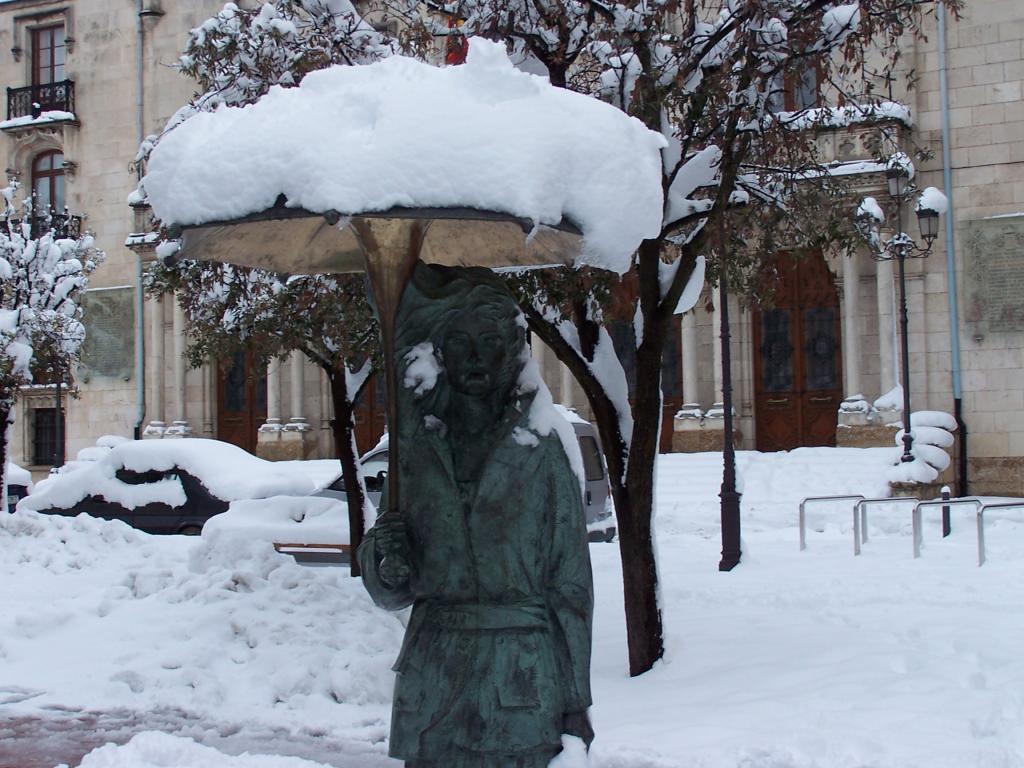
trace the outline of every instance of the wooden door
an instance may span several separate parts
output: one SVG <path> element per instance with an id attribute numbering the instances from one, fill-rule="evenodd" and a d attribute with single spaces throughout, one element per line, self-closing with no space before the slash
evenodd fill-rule
<path id="1" fill-rule="evenodd" d="M 753 312 L 756 448 L 762 451 L 788 450 L 802 446 L 834 446 L 838 408 L 842 400 L 842 380 L 839 300 L 833 279 L 821 254 L 808 254 L 798 258 L 782 253 L 778 259 L 778 281 L 772 306 Z"/>
<path id="2" fill-rule="evenodd" d="M 386 430 L 385 386 L 383 372 L 371 375 L 355 405 L 353 415 L 357 448 L 360 454 L 367 452 L 376 445 Z"/>
<path id="3" fill-rule="evenodd" d="M 267 420 L 267 406 L 266 373 L 255 366 L 251 352 L 237 352 L 232 359 L 219 367 L 217 394 L 218 400 L 216 437 L 252 453 L 256 452 L 258 428 Z"/>

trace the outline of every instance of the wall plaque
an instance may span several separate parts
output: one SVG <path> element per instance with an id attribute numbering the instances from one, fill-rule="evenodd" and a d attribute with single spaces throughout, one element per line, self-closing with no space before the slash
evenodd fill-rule
<path id="1" fill-rule="evenodd" d="M 1024 214 L 964 222 L 961 229 L 961 240 L 964 270 L 965 296 L 965 320 L 976 334 L 1015 332 L 1024 331 Z"/>
<path id="2" fill-rule="evenodd" d="M 80 380 L 87 382 L 93 378 L 116 378 L 126 381 L 132 377 L 134 364 L 134 290 L 130 287 L 88 290 L 82 297 L 83 319 L 86 335 L 83 345 L 79 370 Z"/>

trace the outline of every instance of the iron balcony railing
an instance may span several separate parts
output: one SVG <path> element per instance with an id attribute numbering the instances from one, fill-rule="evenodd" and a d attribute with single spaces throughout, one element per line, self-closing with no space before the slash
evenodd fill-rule
<path id="1" fill-rule="evenodd" d="M 7 88 L 7 120 L 30 116 L 37 119 L 45 111 L 59 111 L 74 113 L 74 83 L 70 80 L 41 84 L 18 88 Z"/>
<path id="2" fill-rule="evenodd" d="M 27 218 L 30 229 L 30 237 L 34 239 L 40 237 L 52 229 L 57 239 L 79 239 L 82 233 L 82 217 L 69 214 L 67 210 L 59 213 L 52 210 L 45 213 L 33 214 Z M 19 227 L 26 219 L 11 220 L 12 226 Z"/>

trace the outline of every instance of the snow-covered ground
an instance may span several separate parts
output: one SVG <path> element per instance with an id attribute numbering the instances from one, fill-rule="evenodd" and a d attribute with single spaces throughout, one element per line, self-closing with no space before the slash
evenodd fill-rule
<path id="1" fill-rule="evenodd" d="M 923 558 L 912 559 L 909 509 L 872 510 L 870 539 L 859 559 L 852 556 L 851 515 L 846 507 L 816 507 L 809 513 L 808 550 L 798 551 L 797 506 L 802 496 L 851 492 L 876 495 L 894 449 L 803 449 L 786 454 L 739 454 L 744 514 L 744 562 L 730 574 L 719 573 L 719 454 L 668 455 L 660 458 L 657 529 L 667 641 L 666 658 L 647 676 L 628 678 L 618 550 L 614 545 L 592 544 L 597 599 L 594 640 L 593 768 L 944 768 L 1024 766 L 1024 610 L 1024 511 L 993 517 L 988 526 L 988 563 L 976 567 L 973 515 L 955 511 L 953 536 L 939 539 L 937 514 L 927 518 Z M 0 766 L 53 766 L 18 758 L 32 748 L 31 729 L 93 730 L 79 754 L 108 738 L 120 744 L 147 730 L 125 746 L 102 746 L 84 759 L 83 768 L 310 768 L 320 765 L 398 768 L 386 755 L 392 663 L 402 637 L 401 617 L 377 610 L 344 568 L 301 568 L 263 544 L 241 545 L 236 537 L 151 537 L 116 523 L 21 513 L 0 518 Z"/>

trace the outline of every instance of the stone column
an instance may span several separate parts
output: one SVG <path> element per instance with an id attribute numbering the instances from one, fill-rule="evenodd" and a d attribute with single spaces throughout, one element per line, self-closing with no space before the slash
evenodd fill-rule
<path id="1" fill-rule="evenodd" d="M 269 363 L 267 373 L 267 417 L 265 423 L 259 427 L 257 437 L 257 455 L 268 460 L 275 460 L 280 458 L 280 448 L 281 434 L 283 427 L 281 414 L 282 410 L 282 366 L 280 357 L 273 357 Z"/>
<path id="2" fill-rule="evenodd" d="M 320 386 L 320 429 L 329 432 L 329 443 L 333 446 L 333 436 L 330 423 L 333 416 L 333 404 L 330 383 L 326 371 L 322 368 L 318 366 Z"/>
<path id="3" fill-rule="evenodd" d="M 862 400 L 861 373 L 861 359 L 860 336 L 857 327 L 860 310 L 859 306 L 860 276 L 859 253 L 843 259 L 843 299 L 842 336 L 845 385 L 847 400 L 856 397 Z"/>
<path id="4" fill-rule="evenodd" d="M 216 376 L 217 362 L 208 362 L 202 366 L 201 370 L 203 389 L 201 434 L 205 437 L 213 437 L 215 433 L 214 418 L 214 401 L 217 395 L 217 383 Z"/>
<path id="5" fill-rule="evenodd" d="M 536 362 L 540 379 L 546 383 L 545 374 L 546 376 L 545 363 L 545 346 L 535 334 L 531 334 L 530 347 L 531 355 Z"/>
<path id="6" fill-rule="evenodd" d="M 184 312 L 176 296 L 173 305 L 173 343 L 174 365 L 174 419 L 165 432 L 165 437 L 187 437 L 191 435 L 191 428 L 188 422 L 187 413 L 187 377 L 185 319 Z"/>
<path id="7" fill-rule="evenodd" d="M 560 396 L 561 404 L 567 408 L 572 408 L 574 404 L 573 391 L 574 381 L 571 373 L 567 365 L 561 364 L 561 377 Z"/>
<path id="8" fill-rule="evenodd" d="M 713 304 L 711 332 L 712 336 L 713 366 L 713 380 L 714 384 L 713 395 L 713 405 L 711 410 L 707 415 L 712 418 L 722 418 L 722 400 L 723 378 L 722 366 L 721 321 L 720 291 L 716 288 L 711 291 Z"/>
<path id="9" fill-rule="evenodd" d="M 682 394 L 683 404 L 673 419 L 673 433 L 672 450 L 678 452 L 693 452 L 703 450 L 702 436 L 704 424 L 703 418 L 704 414 L 699 404 L 697 355 L 698 351 L 696 316 L 693 310 L 683 313 L 681 320 L 681 338 L 683 390 Z"/>
<path id="10" fill-rule="evenodd" d="M 281 387 L 282 379 L 280 358 L 276 357 L 269 362 L 267 376 L 267 418 L 265 424 L 261 426 L 260 430 L 276 431 L 280 429 L 282 424 L 282 407 Z"/>
<path id="11" fill-rule="evenodd" d="M 898 385 L 896 349 L 896 315 L 895 288 L 893 276 L 893 265 L 891 261 L 879 261 L 877 265 L 876 278 L 876 288 L 878 308 L 878 330 L 880 395 L 885 395 Z M 895 408 L 879 408 L 879 416 L 883 424 L 901 420 L 902 406 L 899 402 L 894 402 Z M 890 237 L 892 233 L 883 233 L 883 239 Z"/>
<path id="12" fill-rule="evenodd" d="M 695 311 L 691 310 L 683 314 L 681 321 L 683 392 L 683 409 L 694 413 L 698 419 L 701 415 L 699 402 L 698 379 L 698 345 L 696 319 Z"/>
<path id="13" fill-rule="evenodd" d="M 165 357 L 164 303 L 162 296 L 149 300 L 150 321 L 149 326 L 150 336 L 148 344 L 150 355 L 150 385 L 151 398 L 149 410 L 151 418 L 143 433 L 143 438 L 161 438 L 166 430 L 165 413 L 165 384 L 164 379 Z"/>
<path id="14" fill-rule="evenodd" d="M 866 447 L 888 438 L 888 431 L 875 425 L 877 418 L 872 405 L 863 395 L 861 375 L 861 353 L 860 334 L 857 327 L 860 313 L 860 253 L 842 259 L 843 271 L 843 301 L 842 334 L 845 398 L 839 408 L 837 423 L 836 444 L 841 447 Z M 884 326 L 881 313 L 879 313 L 879 328 Z"/>
<path id="15" fill-rule="evenodd" d="M 301 352 L 295 351 L 290 355 L 290 375 L 291 379 L 290 402 L 290 416 L 286 428 L 293 430 L 306 430 L 310 428 L 303 414 L 304 386 L 304 358 Z"/>
<path id="16" fill-rule="evenodd" d="M 333 403 L 330 382 L 327 372 L 320 366 L 315 366 L 319 383 L 319 429 L 315 431 L 314 442 L 319 455 L 330 456 L 336 455 L 336 448 L 334 435 L 332 427 L 333 411 Z"/>
<path id="17" fill-rule="evenodd" d="M 289 363 L 290 377 L 289 417 L 280 434 L 281 439 L 280 454 L 275 458 L 300 459 L 312 458 L 316 448 L 316 439 L 314 433 L 304 415 L 304 377 L 305 359 L 301 352 L 296 351 L 291 354 Z"/>

